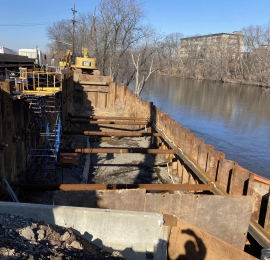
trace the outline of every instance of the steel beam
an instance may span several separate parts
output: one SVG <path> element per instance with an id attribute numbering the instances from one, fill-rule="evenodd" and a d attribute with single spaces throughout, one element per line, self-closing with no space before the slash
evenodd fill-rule
<path id="1" fill-rule="evenodd" d="M 177 150 L 171 150 L 159 149 L 139 148 L 117 148 L 112 147 L 108 148 L 84 148 L 68 149 L 64 149 L 60 152 L 67 153 L 83 153 L 88 154 L 108 153 L 132 153 L 151 154 L 173 154 L 177 153 Z"/>
<path id="2" fill-rule="evenodd" d="M 152 190 L 163 191 L 168 190 L 173 191 L 171 190 L 194 191 L 212 191 L 212 184 L 63 184 L 57 185 L 51 184 L 53 185 L 47 184 L 21 184 L 20 186 L 22 189 L 36 191 L 61 190 L 65 191 L 78 190 L 106 190 L 129 189 L 141 189 Z"/>
<path id="3" fill-rule="evenodd" d="M 129 121 L 123 121 L 107 120 L 100 121 L 94 120 L 70 120 L 71 123 L 86 124 L 106 124 L 123 125 L 147 125 L 150 123 L 147 121 L 139 121 L 135 122 Z"/>
<path id="4" fill-rule="evenodd" d="M 96 136 L 112 136 L 131 137 L 137 137 L 156 136 L 161 136 L 161 134 L 159 133 L 151 133 L 137 132 L 119 131 L 120 132 L 112 131 L 107 131 L 109 132 L 103 131 L 64 131 L 63 134 L 66 135 L 77 135 Z"/>
<path id="5" fill-rule="evenodd" d="M 115 120 L 132 120 L 136 121 L 134 120 L 144 121 L 148 121 L 148 119 L 147 118 L 143 118 L 127 117 L 120 117 L 104 116 L 93 116 L 95 115 L 87 116 L 71 115 L 71 118 L 88 119 L 98 119 Z"/>

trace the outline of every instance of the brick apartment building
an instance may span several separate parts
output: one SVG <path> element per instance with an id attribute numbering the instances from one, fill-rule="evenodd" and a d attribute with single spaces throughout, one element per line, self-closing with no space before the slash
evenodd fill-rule
<path id="1" fill-rule="evenodd" d="M 194 56 L 196 53 L 198 58 L 203 59 L 207 55 L 218 55 L 218 53 L 225 53 L 229 54 L 233 56 L 238 53 L 242 51 L 244 41 L 244 37 L 242 33 L 238 31 L 231 33 L 221 33 L 205 35 L 189 37 L 181 39 L 180 50 L 180 58 L 187 58 L 191 54 Z"/>

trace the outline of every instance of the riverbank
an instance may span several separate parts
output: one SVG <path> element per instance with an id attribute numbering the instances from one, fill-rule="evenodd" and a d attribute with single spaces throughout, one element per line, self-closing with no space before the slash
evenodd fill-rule
<path id="1" fill-rule="evenodd" d="M 223 83 L 229 83 L 233 84 L 246 85 L 250 86 L 259 87 L 265 90 L 266 90 L 270 89 L 270 87 L 269 85 L 262 82 L 255 81 L 251 81 L 240 79 L 233 79 L 225 78 L 217 79 L 213 78 L 195 77 L 186 77 L 174 75 L 158 74 L 161 76 L 171 77 L 175 77 L 183 79 L 202 80 L 210 81 L 214 82 Z"/>

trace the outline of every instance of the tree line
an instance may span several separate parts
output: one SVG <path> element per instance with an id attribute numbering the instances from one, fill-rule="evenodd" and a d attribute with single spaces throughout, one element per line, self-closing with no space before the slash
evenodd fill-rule
<path id="1" fill-rule="evenodd" d="M 80 13 L 76 16 L 75 37 L 75 53 L 80 53 L 82 47 L 87 47 L 91 56 L 98 59 L 98 67 L 102 75 L 110 75 L 113 79 L 128 85 L 135 79 L 143 85 L 146 78 L 152 73 L 173 76 L 192 78 L 243 82 L 270 85 L 269 71 L 270 47 L 270 23 L 262 26 L 249 26 L 242 29 L 244 43 L 243 49 L 236 52 L 231 48 L 223 48 L 221 44 L 214 48 L 206 44 L 198 48 L 190 44 L 188 55 L 183 58 L 180 53 L 181 38 L 185 37 L 178 32 L 167 35 L 160 33 L 151 25 L 145 23 L 145 15 L 142 4 L 135 0 L 100 0 L 94 11 L 90 13 Z M 66 44 L 72 42 L 72 20 L 60 20 L 47 27 L 47 35 L 50 42 L 47 47 L 54 53 L 56 60 L 64 57 L 68 49 L 72 48 Z M 145 78 L 138 80 L 139 75 Z"/>

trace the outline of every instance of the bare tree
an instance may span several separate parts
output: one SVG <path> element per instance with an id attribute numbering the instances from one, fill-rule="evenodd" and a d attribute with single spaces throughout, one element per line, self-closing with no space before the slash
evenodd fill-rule
<path id="1" fill-rule="evenodd" d="M 71 43 L 72 35 L 72 24 L 71 20 L 62 20 L 57 22 L 53 23 L 53 25 L 46 28 L 47 34 L 48 39 L 52 41 L 50 43 L 48 46 L 52 53 L 53 54 L 55 54 L 56 61 L 57 60 L 64 57 L 67 51 L 67 50 L 71 48 L 72 47 L 67 44 L 71 44 Z"/>
<path id="2" fill-rule="evenodd" d="M 100 70 L 103 75 L 110 75 L 115 79 L 123 79 L 123 74 L 129 74 L 127 70 L 123 72 L 123 63 L 126 63 L 127 54 L 129 53 L 154 33 L 151 27 L 143 25 L 144 13 L 140 4 L 134 0 L 101 0 L 95 13 L 93 20 L 91 31 L 91 41 L 95 47 L 95 54 L 98 58 Z"/>
<path id="3" fill-rule="evenodd" d="M 180 39 L 184 36 L 180 33 L 174 33 L 167 35 L 157 43 L 157 60 L 159 63 L 160 71 L 162 74 L 171 75 L 178 75 L 179 73 L 179 63 L 182 63 L 180 58 L 179 57 Z"/>
<path id="4" fill-rule="evenodd" d="M 138 96 L 140 96 L 140 94 L 146 82 L 150 76 L 155 70 L 153 68 L 153 59 L 152 59 L 148 74 L 145 78 L 145 75 L 142 75 L 141 80 L 139 79 L 140 77 L 140 54 L 138 55 L 137 60 L 136 62 L 134 59 L 133 53 L 132 55 L 131 53 L 133 63 L 135 67 L 136 71 L 135 82 L 135 94 Z"/>

